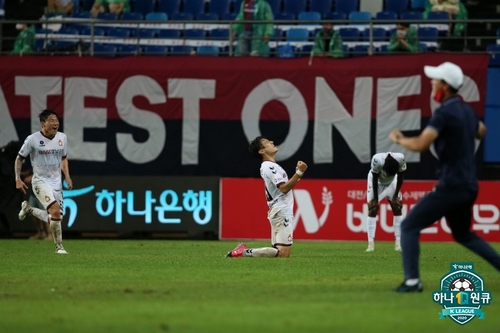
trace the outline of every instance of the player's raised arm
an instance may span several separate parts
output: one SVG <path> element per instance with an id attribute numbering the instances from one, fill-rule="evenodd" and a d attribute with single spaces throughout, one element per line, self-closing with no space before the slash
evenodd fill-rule
<path id="1" fill-rule="evenodd" d="M 298 182 L 303 176 L 308 167 L 306 163 L 302 161 L 298 161 L 297 163 L 296 170 L 295 174 L 287 181 L 289 182 L 284 183 L 279 186 L 279 190 L 285 194 L 289 192 Z"/>

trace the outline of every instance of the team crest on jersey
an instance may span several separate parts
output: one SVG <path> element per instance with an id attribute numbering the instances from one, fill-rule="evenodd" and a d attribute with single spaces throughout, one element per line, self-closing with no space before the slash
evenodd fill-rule
<path id="1" fill-rule="evenodd" d="M 44 147 L 45 145 L 43 140 L 42 139 L 39 143 L 40 148 L 41 147 Z"/>
<path id="2" fill-rule="evenodd" d="M 49 202 L 50 201 L 50 197 L 46 195 L 44 198 L 46 202 Z"/>
<path id="3" fill-rule="evenodd" d="M 58 144 L 60 146 L 64 145 L 63 144 L 61 139 L 59 139 Z"/>

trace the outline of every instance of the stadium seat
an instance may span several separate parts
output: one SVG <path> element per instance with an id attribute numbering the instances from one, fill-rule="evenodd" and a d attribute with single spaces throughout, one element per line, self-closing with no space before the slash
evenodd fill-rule
<path id="1" fill-rule="evenodd" d="M 154 12 L 155 10 L 155 0 L 139 0 L 134 2 L 134 12 L 138 12 L 145 16 L 149 13 Z"/>
<path id="2" fill-rule="evenodd" d="M 197 55 L 201 56 L 205 56 L 218 57 L 219 55 L 219 48 L 215 46 L 207 45 L 202 45 L 204 46 L 199 46 L 197 49 Z"/>
<path id="3" fill-rule="evenodd" d="M 234 0 L 233 3 L 233 8 L 232 12 L 236 14 L 238 14 L 241 8 L 241 4 L 243 0 Z M 274 14 L 276 14 L 275 12 Z"/>
<path id="4" fill-rule="evenodd" d="M 234 21 L 236 17 L 236 14 L 234 13 L 227 13 L 223 14 L 220 18 L 221 20 L 228 21 Z"/>
<path id="5" fill-rule="evenodd" d="M 299 28 L 293 28 L 289 30 L 288 30 L 286 34 L 286 40 L 289 42 L 307 42 L 309 39 L 309 33 L 307 29 Z"/>
<path id="6" fill-rule="evenodd" d="M 209 32 L 209 39 L 214 40 L 228 40 L 230 35 L 230 30 L 228 29 L 214 29 Z"/>
<path id="7" fill-rule="evenodd" d="M 291 13 L 277 13 L 274 15 L 274 19 L 278 21 L 282 20 L 283 21 L 291 21 L 295 20 L 295 15 Z"/>
<path id="8" fill-rule="evenodd" d="M 378 42 L 385 41 L 387 37 L 387 31 L 383 28 L 379 28 L 375 27 L 372 29 L 373 41 Z M 371 29 L 367 28 L 362 33 L 363 40 L 368 41 L 369 41 L 370 37 L 370 30 Z"/>
<path id="9" fill-rule="evenodd" d="M 411 9 L 424 10 L 427 2 L 429 0 L 411 0 Z"/>
<path id="10" fill-rule="evenodd" d="M 295 58 L 295 54 L 296 48 L 295 46 L 289 44 L 285 44 L 278 47 L 277 57 L 280 58 Z"/>
<path id="11" fill-rule="evenodd" d="M 94 27 L 93 34 L 96 36 L 104 36 L 107 30 L 101 27 Z M 86 26 L 81 29 L 80 32 L 81 35 L 85 35 L 89 36 L 92 35 L 92 31 L 90 26 Z"/>
<path id="12" fill-rule="evenodd" d="M 409 0 L 384 0 L 384 11 L 391 11 L 397 13 L 398 15 L 403 12 L 407 11 L 409 8 Z"/>
<path id="13" fill-rule="evenodd" d="M 422 27 L 418 29 L 418 36 L 420 41 L 437 42 L 439 33 L 437 28 L 433 27 Z"/>
<path id="14" fill-rule="evenodd" d="M 191 55 L 193 52 L 193 47 L 184 45 L 176 45 L 171 48 L 171 55 L 175 56 L 186 55 Z"/>
<path id="15" fill-rule="evenodd" d="M 298 15 L 299 24 L 302 25 L 316 25 L 321 23 L 319 22 L 312 22 L 302 23 L 299 21 L 320 21 L 321 19 L 321 14 L 318 12 L 300 12 Z"/>
<path id="16" fill-rule="evenodd" d="M 94 55 L 100 57 L 116 57 L 117 51 L 117 50 L 116 46 L 110 45 L 94 44 Z"/>
<path id="17" fill-rule="evenodd" d="M 230 12 L 230 0 L 210 0 L 208 12 L 213 13 L 220 17 L 224 14 Z"/>
<path id="18" fill-rule="evenodd" d="M 355 45 L 352 51 L 352 57 L 368 56 L 366 55 L 368 55 L 369 46 L 365 45 Z"/>
<path id="19" fill-rule="evenodd" d="M 309 10 L 315 12 L 319 12 L 322 18 L 323 17 L 324 18 L 328 13 L 332 12 L 332 7 L 333 1 L 331 0 L 310 0 L 309 5 Z"/>
<path id="20" fill-rule="evenodd" d="M 377 12 L 375 18 L 377 20 L 396 20 L 398 16 L 396 13 L 392 12 Z"/>
<path id="21" fill-rule="evenodd" d="M 332 21 L 341 20 L 345 20 L 347 19 L 347 15 L 345 13 L 341 12 L 329 12 L 331 13 L 327 13 L 324 17 L 325 20 L 334 20 Z M 346 23 L 342 23 L 340 24 L 344 24 Z"/>
<path id="22" fill-rule="evenodd" d="M 371 19 L 371 13 L 369 12 L 354 11 L 349 14 L 348 19 L 351 21 L 358 21 L 363 20 L 370 21 Z M 355 22 L 349 24 L 358 24 L 356 25 L 363 24 L 367 24 L 370 22 Z"/>
<path id="23" fill-rule="evenodd" d="M 196 16 L 196 20 L 201 21 L 215 21 L 219 20 L 219 18 L 218 14 L 214 13 L 200 13 L 200 14 Z"/>
<path id="24" fill-rule="evenodd" d="M 205 39 L 206 32 L 202 29 L 186 29 L 184 32 L 184 37 L 187 39 Z"/>
<path id="25" fill-rule="evenodd" d="M 175 13 L 170 17 L 170 21 L 192 21 L 194 18 L 192 14 L 188 13 Z"/>
<path id="26" fill-rule="evenodd" d="M 121 20 L 134 21 L 140 21 L 144 19 L 144 17 L 142 13 L 134 12 L 131 12 L 127 13 L 123 13 L 120 18 Z M 90 16 L 90 13 L 89 14 Z"/>
<path id="27" fill-rule="evenodd" d="M 310 56 L 313 49 L 313 45 L 312 44 L 310 45 L 305 45 L 298 49 L 296 49 L 296 55 L 300 57 L 308 57 Z"/>
<path id="28" fill-rule="evenodd" d="M 179 13 L 181 8 L 180 5 L 181 1 L 179 0 L 158 0 L 158 11 L 161 12 L 168 13 L 166 14 L 170 17 L 175 13 Z"/>
<path id="29" fill-rule="evenodd" d="M 117 52 L 119 56 L 125 56 L 136 55 L 140 53 L 140 49 L 138 45 L 134 44 L 132 45 L 121 45 L 117 47 Z"/>
<path id="30" fill-rule="evenodd" d="M 79 13 L 74 13 L 72 17 L 74 18 L 83 19 L 91 19 L 91 13 L 89 12 L 77 12 Z"/>
<path id="31" fill-rule="evenodd" d="M 110 28 L 107 33 L 107 35 L 111 37 L 122 38 L 126 38 L 130 37 L 130 32 L 128 29 L 118 28 Z"/>
<path id="32" fill-rule="evenodd" d="M 139 32 L 138 37 L 144 39 L 151 39 L 155 37 L 157 33 L 155 30 L 156 29 L 139 29 Z"/>
<path id="33" fill-rule="evenodd" d="M 203 13 L 205 8 L 205 1 L 203 0 L 184 0 L 184 5 L 183 12 L 187 14 L 188 13 L 195 17 L 201 13 Z"/>
<path id="34" fill-rule="evenodd" d="M 449 13 L 444 11 L 436 11 L 434 12 L 429 12 L 427 18 L 429 20 L 436 20 L 449 21 L 450 19 Z"/>
<path id="35" fill-rule="evenodd" d="M 287 13 L 291 13 L 295 15 L 296 18 L 301 12 L 305 12 L 306 10 L 306 0 L 283 0 L 283 12 Z"/>
<path id="36" fill-rule="evenodd" d="M 58 34 L 67 35 L 65 39 L 59 39 L 55 41 L 53 46 L 59 50 L 63 50 L 62 49 L 71 47 L 76 45 L 78 41 L 76 39 L 78 35 L 78 30 L 74 28 L 63 28 L 58 31 Z M 69 35 L 73 35 L 74 37 L 69 36 Z"/>
<path id="37" fill-rule="evenodd" d="M 148 21 L 164 21 L 168 20 L 168 16 L 166 13 L 162 12 L 150 12 L 145 15 L 145 20 Z"/>
<path id="38" fill-rule="evenodd" d="M 154 45 L 148 45 L 143 48 L 143 53 L 144 55 L 153 56 L 166 56 L 168 52 L 168 48 L 166 46 Z"/>
<path id="39" fill-rule="evenodd" d="M 161 31 L 160 29 L 158 34 L 160 38 L 169 38 L 167 39 L 174 38 L 180 38 L 181 34 L 181 30 L 175 29 L 162 29 Z"/>
<path id="40" fill-rule="evenodd" d="M 340 28 L 339 31 L 339 33 L 342 38 L 343 42 L 350 41 L 358 41 L 360 36 L 360 31 L 356 28 Z"/>
<path id="41" fill-rule="evenodd" d="M 400 14 L 400 19 L 405 21 L 416 20 L 423 20 L 423 13 L 421 12 L 417 12 L 412 11 L 408 12 L 404 12 Z"/>
<path id="42" fill-rule="evenodd" d="M 267 1 L 269 4 L 274 15 L 277 13 L 281 12 L 282 0 L 267 0 Z"/>
<path id="43" fill-rule="evenodd" d="M 489 44 L 487 47 L 486 51 L 490 54 L 489 63 L 490 66 L 500 66 L 500 45 L 498 44 Z"/>
<path id="44" fill-rule="evenodd" d="M 359 0 L 335 0 L 335 11 L 344 13 L 347 16 L 350 12 L 359 10 Z"/>
<path id="45" fill-rule="evenodd" d="M 109 21 L 113 20 L 117 20 L 118 17 L 116 13 L 104 12 L 97 14 L 97 19 Z"/>
<path id="46" fill-rule="evenodd" d="M 420 52 L 425 53 L 428 51 L 427 45 L 424 43 L 419 43 Z"/>

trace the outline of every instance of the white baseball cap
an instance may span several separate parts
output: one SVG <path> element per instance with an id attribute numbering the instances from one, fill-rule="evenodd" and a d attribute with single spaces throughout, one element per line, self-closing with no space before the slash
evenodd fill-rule
<path id="1" fill-rule="evenodd" d="M 440 65 L 436 67 L 432 66 L 424 66 L 424 71 L 426 76 L 432 79 L 439 79 L 444 81 L 456 90 L 460 89 L 464 82 L 464 76 L 462 71 L 460 67 L 453 63 L 449 62 L 445 62 Z"/>

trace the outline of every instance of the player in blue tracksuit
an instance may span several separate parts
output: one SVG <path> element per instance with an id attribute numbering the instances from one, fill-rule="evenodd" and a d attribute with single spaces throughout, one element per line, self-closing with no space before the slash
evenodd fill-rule
<path id="1" fill-rule="evenodd" d="M 419 232 L 444 216 L 447 220 L 455 240 L 483 258 L 500 271 L 500 255 L 485 241 L 470 230 L 472 219 L 472 208 L 478 192 L 478 183 L 476 174 L 475 151 L 475 139 L 482 139 L 486 132 L 486 127 L 469 105 L 463 102 L 457 94 L 464 81 L 464 76 L 461 68 L 451 62 L 446 62 L 436 67 L 425 66 L 424 71 L 427 77 L 432 78 L 432 97 L 442 105 L 437 109 L 426 127 L 419 136 L 411 137 L 406 137 L 396 128 L 390 134 L 389 139 L 407 149 L 419 152 L 426 151 L 433 142 L 439 161 L 439 182 L 433 190 L 419 201 L 403 221 L 401 227 L 402 255 L 405 281 L 394 291 L 401 292 L 419 292 L 423 290 L 419 272 Z"/>

